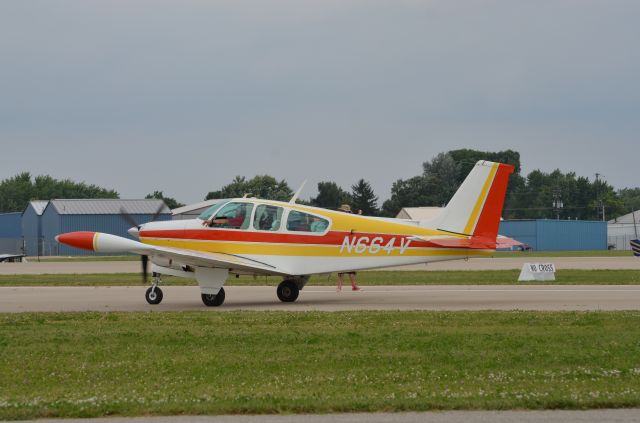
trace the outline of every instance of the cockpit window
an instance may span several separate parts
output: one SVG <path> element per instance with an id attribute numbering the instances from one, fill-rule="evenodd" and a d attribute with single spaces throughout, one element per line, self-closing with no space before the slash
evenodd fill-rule
<path id="1" fill-rule="evenodd" d="M 198 216 L 198 219 L 202 220 L 206 220 L 208 219 L 228 201 L 221 201 L 216 203 L 215 203 L 203 212 Z"/>
<path id="2" fill-rule="evenodd" d="M 249 203 L 237 203 L 233 202 L 227 204 L 218 211 L 215 215 L 210 226 L 219 228 L 246 229 L 248 228 L 251 220 L 251 213 L 253 209 L 253 204 Z"/>
<path id="3" fill-rule="evenodd" d="M 292 231 L 321 233 L 326 230 L 329 224 L 329 220 L 317 216 L 293 210 L 289 214 L 287 220 L 287 230 Z"/>
<path id="4" fill-rule="evenodd" d="M 282 207 L 267 205 L 257 205 L 253 223 L 253 227 L 258 230 L 271 231 L 277 231 L 280 227 L 283 211 Z"/>

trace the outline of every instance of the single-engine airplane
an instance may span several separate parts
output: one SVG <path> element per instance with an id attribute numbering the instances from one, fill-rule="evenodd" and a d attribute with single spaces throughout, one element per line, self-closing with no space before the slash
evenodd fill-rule
<path id="1" fill-rule="evenodd" d="M 479 161 L 439 216 L 428 221 L 419 221 L 365 216 L 296 204 L 297 192 L 289 203 L 249 198 L 226 199 L 216 202 L 196 219 L 144 223 L 128 231 L 140 241 L 98 232 L 73 232 L 57 235 L 57 242 L 102 253 L 135 253 L 141 255 L 145 277 L 148 260 L 155 277 L 145 296 L 150 305 L 162 302 L 161 274 L 197 279 L 203 303 L 208 306 L 221 306 L 225 299 L 224 284 L 229 275 L 282 275 L 283 281 L 277 286 L 277 297 L 284 302 L 294 302 L 312 274 L 323 274 L 483 256 L 491 254 L 501 243 L 498 232 L 509 176 L 515 169 L 510 165 Z"/>

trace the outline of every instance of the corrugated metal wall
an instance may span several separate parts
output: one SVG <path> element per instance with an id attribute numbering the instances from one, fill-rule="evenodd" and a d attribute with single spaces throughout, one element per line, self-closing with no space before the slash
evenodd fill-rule
<path id="1" fill-rule="evenodd" d="M 513 238 L 531 246 L 534 250 L 545 251 L 590 250 L 607 250 L 607 223 L 599 221 L 540 220 L 514 220 L 501 222 L 499 234 Z"/>
<path id="2" fill-rule="evenodd" d="M 49 204 L 45 210 L 41 217 L 41 228 L 42 238 L 40 243 L 41 255 L 59 255 L 59 245 L 55 240 L 55 236 L 61 233 L 60 230 L 60 226 L 61 216 L 56 211 L 54 207 Z"/>
<path id="3" fill-rule="evenodd" d="M 58 215 L 53 207 L 48 207 L 43 216 L 43 237 L 44 241 L 45 255 L 57 255 L 66 256 L 71 255 L 75 256 L 82 255 L 95 255 L 96 253 L 90 251 L 82 250 L 58 244 L 55 240 L 55 236 L 61 233 L 76 231 L 95 231 L 107 233 L 132 239 L 126 231 L 132 226 L 124 220 L 121 216 L 109 214 L 101 215 Z M 149 214 L 147 215 L 132 215 L 133 219 L 139 223 L 144 223 L 150 221 L 154 215 Z M 156 221 L 170 220 L 171 216 L 168 213 L 157 218 Z"/>
<path id="4" fill-rule="evenodd" d="M 20 211 L 15 213 L 8 213 L 0 214 L 0 253 L 13 254 L 17 254 L 22 253 L 23 239 L 22 241 L 21 215 Z"/>
<path id="5" fill-rule="evenodd" d="M 631 240 L 640 238 L 640 224 L 626 223 L 610 223 L 607 225 L 608 239 L 608 245 L 609 245 L 618 250 L 631 250 L 630 242 Z"/>
<path id="6" fill-rule="evenodd" d="M 22 233 L 24 238 L 25 248 L 25 253 L 29 256 L 35 256 L 42 255 L 42 252 L 37 249 L 41 243 L 40 241 L 42 238 L 42 228 L 41 217 L 35 211 L 30 204 L 22 215 Z"/>
<path id="7" fill-rule="evenodd" d="M 0 237 L 7 238 L 22 238 L 21 227 L 21 212 L 16 212 L 14 213 L 6 213 L 0 214 Z"/>
<path id="8" fill-rule="evenodd" d="M 535 220 L 522 220 L 518 221 L 502 221 L 499 230 L 499 234 L 502 235 L 508 236 L 528 245 L 535 250 L 538 250 L 537 239 L 537 226 Z"/>

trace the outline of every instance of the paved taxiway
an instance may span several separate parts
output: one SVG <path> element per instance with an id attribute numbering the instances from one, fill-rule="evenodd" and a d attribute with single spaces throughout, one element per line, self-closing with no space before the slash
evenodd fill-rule
<path id="1" fill-rule="evenodd" d="M 29 423 L 181 423 L 189 422 L 198 423 L 296 423 L 300 422 L 309 423 L 384 423 L 388 422 L 401 423 L 506 423 L 510 422 L 533 423 L 559 422 L 568 423 L 598 423 L 603 422 L 634 423 L 640 421 L 640 409 L 615 409 L 613 410 L 558 410 L 536 411 L 461 411 L 406 413 L 365 413 L 310 415 L 263 415 L 203 416 L 143 417 L 134 418 L 120 417 L 81 419 L 45 419 L 29 421 Z"/>
<path id="2" fill-rule="evenodd" d="M 515 310 L 640 310 L 640 286 L 618 285 L 576 285 L 566 286 L 538 285 L 479 285 L 469 286 L 444 285 L 440 286 L 381 286 L 365 287 L 365 292 L 352 292 L 348 289 L 338 294 L 331 286 L 309 286 L 304 289 L 295 303 L 282 303 L 276 298 L 275 287 L 263 286 L 226 286 L 226 301 L 222 307 L 207 308 L 201 303 L 199 288 L 195 286 L 163 286 L 164 300 L 160 305 L 153 306 L 146 303 L 143 296 L 146 286 L 112 287 L 0 287 L 0 312 L 61 311 L 177 311 L 200 310 L 223 311 L 240 310 L 325 311 L 364 310 Z"/>

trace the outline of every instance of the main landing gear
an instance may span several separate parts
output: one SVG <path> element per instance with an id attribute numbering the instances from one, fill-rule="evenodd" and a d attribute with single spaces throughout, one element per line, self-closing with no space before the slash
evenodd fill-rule
<path id="1" fill-rule="evenodd" d="M 224 288 L 220 288 L 219 292 L 215 295 L 211 294 L 201 294 L 201 298 L 204 304 L 209 307 L 214 306 L 220 306 L 224 303 L 225 297 L 225 293 Z"/>
<path id="2" fill-rule="evenodd" d="M 283 302 L 294 302 L 298 298 L 299 294 L 299 289 L 295 281 L 291 280 L 285 280 L 279 284 L 277 288 L 277 295 L 279 299 Z"/>
<path id="3" fill-rule="evenodd" d="M 160 304 L 163 298 L 163 292 L 158 286 L 161 282 L 160 274 L 154 272 L 154 280 L 151 287 L 146 290 L 145 297 L 146 301 L 150 304 L 155 305 Z"/>
<path id="4" fill-rule="evenodd" d="M 277 295 L 279 299 L 283 302 L 294 302 L 298 297 L 300 292 L 304 287 L 309 280 L 310 276 L 303 276 L 293 279 L 286 279 L 279 284 L 277 288 Z"/>

